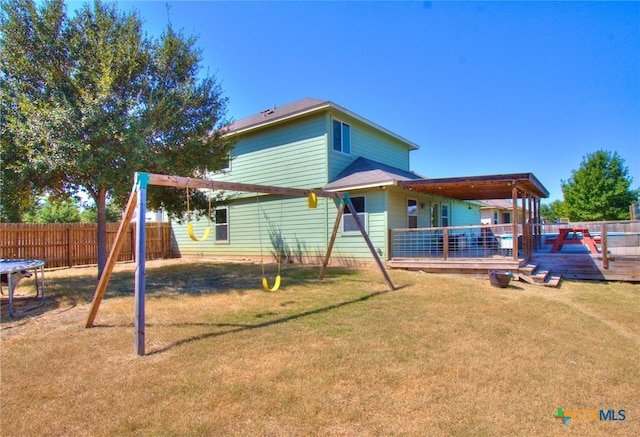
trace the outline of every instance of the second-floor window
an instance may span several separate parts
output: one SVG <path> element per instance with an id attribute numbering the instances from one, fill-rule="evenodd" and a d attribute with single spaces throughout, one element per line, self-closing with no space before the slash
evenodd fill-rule
<path id="1" fill-rule="evenodd" d="M 351 149 L 351 130 L 350 125 L 333 119 L 333 138 L 332 138 L 334 150 L 345 154 L 350 155 Z"/>

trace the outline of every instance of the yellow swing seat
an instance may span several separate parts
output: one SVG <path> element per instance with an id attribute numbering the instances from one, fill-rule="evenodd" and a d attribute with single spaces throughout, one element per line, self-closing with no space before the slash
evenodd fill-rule
<path id="1" fill-rule="evenodd" d="M 189 234 L 190 239 L 197 242 L 198 241 L 205 241 L 209 236 L 211 231 L 211 227 L 209 225 L 205 230 L 203 236 L 199 239 L 195 236 L 192 223 L 188 223 L 187 226 L 188 236 Z"/>
<path id="2" fill-rule="evenodd" d="M 274 285 L 273 287 L 269 287 L 267 278 L 265 277 L 262 278 L 262 283 L 263 289 L 267 292 L 273 292 L 277 291 L 280 287 L 281 283 L 281 276 L 278 274 L 275 279 Z"/>
<path id="3" fill-rule="evenodd" d="M 211 230 L 210 224 L 205 230 L 203 236 L 199 239 L 195 236 L 192 223 L 191 224 L 190 200 L 189 189 L 187 186 L 186 191 L 187 215 L 188 218 L 187 229 L 188 234 L 191 240 L 197 242 L 205 241 L 209 237 Z M 208 213 L 209 223 L 211 223 L 210 219 L 212 206 L 211 203 L 211 196 L 209 196 L 209 209 Z"/>

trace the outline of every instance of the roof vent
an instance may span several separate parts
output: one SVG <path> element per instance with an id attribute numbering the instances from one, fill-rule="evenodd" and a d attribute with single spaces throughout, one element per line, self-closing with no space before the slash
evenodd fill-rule
<path id="1" fill-rule="evenodd" d="M 261 113 L 263 117 L 267 117 L 267 116 L 272 114 L 275 112 L 276 106 L 275 101 L 272 109 L 266 109 L 262 111 L 261 112 Z"/>

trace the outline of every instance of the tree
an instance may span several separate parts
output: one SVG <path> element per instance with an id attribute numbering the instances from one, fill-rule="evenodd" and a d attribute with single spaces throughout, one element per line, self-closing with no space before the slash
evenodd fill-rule
<path id="1" fill-rule="evenodd" d="M 119 221 L 122 217 L 122 210 L 115 205 L 112 201 L 108 201 L 106 209 L 106 219 L 108 223 L 114 223 Z M 84 223 L 97 223 L 97 219 L 98 215 L 96 206 L 92 205 L 80 213 L 80 221 Z"/>
<path id="2" fill-rule="evenodd" d="M 559 219 L 567 216 L 564 210 L 564 206 L 563 202 L 559 200 L 555 200 L 548 205 L 542 204 L 540 208 L 540 216 L 548 222 L 553 223 Z"/>
<path id="3" fill-rule="evenodd" d="M 0 62 L 3 94 L 8 98 L 5 126 L 8 132 L 3 141 L 3 152 L 24 157 L 11 167 L 18 178 L 42 190 L 71 193 L 84 191 L 94 199 L 98 213 L 98 264 L 100 273 L 106 261 L 106 206 L 108 197 L 122 207 L 131 189 L 135 170 L 193 177 L 201 177 L 220 168 L 227 160 L 232 144 L 224 135 L 227 101 L 214 77 L 200 72 L 201 52 L 195 47 L 196 39 L 177 32 L 169 25 L 159 38 L 152 39 L 143 35 L 141 20 L 135 12 L 121 14 L 113 4 L 96 1 L 92 5 L 86 4 L 70 20 L 63 0 L 47 0 L 37 8 L 33 0 L 0 0 Z M 153 189 L 147 193 L 150 208 L 163 207 L 172 217 L 180 217 L 185 209 L 185 195 L 181 190 Z M 193 192 L 191 202 L 194 208 L 205 212 L 207 203 L 202 193 Z"/>
<path id="4" fill-rule="evenodd" d="M 564 196 L 564 209 L 572 221 L 625 220 L 630 218 L 629 206 L 638 199 L 640 189 L 631 189 L 632 178 L 628 176 L 628 168 L 624 166 L 624 160 L 618 156 L 617 152 L 612 153 L 607 151 L 599 150 L 594 153 L 585 156 L 578 170 L 572 171 L 572 176 L 566 181 L 562 180 L 562 188 Z"/>
<path id="5" fill-rule="evenodd" d="M 28 223 L 75 223 L 80 222 L 80 214 L 78 210 L 78 205 L 77 200 L 73 198 L 55 199 L 51 197 L 47 197 L 44 201 L 37 205 L 34 211 L 25 214 L 24 221 Z"/>

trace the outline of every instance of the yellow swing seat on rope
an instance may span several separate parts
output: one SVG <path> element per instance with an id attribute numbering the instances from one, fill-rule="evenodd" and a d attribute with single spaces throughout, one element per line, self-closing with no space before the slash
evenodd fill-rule
<path id="1" fill-rule="evenodd" d="M 187 231 L 189 236 L 191 240 L 198 242 L 199 241 L 205 241 L 209 236 L 211 231 L 211 227 L 209 225 L 205 230 L 203 236 L 199 239 L 195 236 L 192 223 L 188 223 L 187 226 Z"/>
<path id="2" fill-rule="evenodd" d="M 187 210 L 187 219 L 188 217 L 187 230 L 188 234 L 191 240 L 196 242 L 205 241 L 209 237 L 211 230 L 211 226 L 209 225 L 205 230 L 203 236 L 199 239 L 195 236 L 192 223 L 191 224 L 190 197 L 189 193 L 189 189 L 187 186 L 186 190 Z M 209 223 L 210 223 L 211 211 L 212 207 L 211 202 L 211 196 L 209 196 L 209 206 L 208 211 Z"/>
<path id="3" fill-rule="evenodd" d="M 273 287 L 269 287 L 267 278 L 265 277 L 262 278 L 262 283 L 263 289 L 267 292 L 273 292 L 277 291 L 280 287 L 281 283 L 281 276 L 278 274 L 275 279 L 274 285 Z"/>

